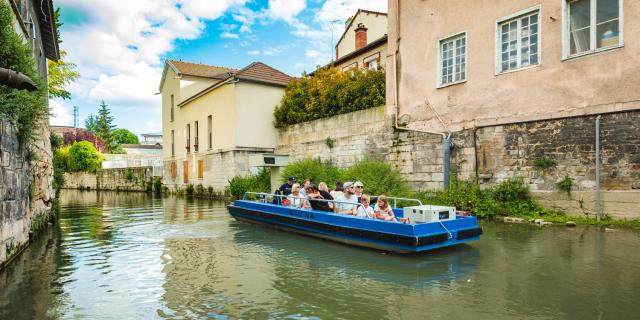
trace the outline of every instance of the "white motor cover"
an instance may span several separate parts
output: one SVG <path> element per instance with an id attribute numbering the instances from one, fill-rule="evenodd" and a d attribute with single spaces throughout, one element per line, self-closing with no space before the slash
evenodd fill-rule
<path id="1" fill-rule="evenodd" d="M 454 220 L 456 216 L 456 208 L 452 207 L 429 205 L 422 205 L 420 206 L 404 207 L 404 217 L 409 218 L 410 222 L 417 223 L 433 222 L 450 220 Z"/>

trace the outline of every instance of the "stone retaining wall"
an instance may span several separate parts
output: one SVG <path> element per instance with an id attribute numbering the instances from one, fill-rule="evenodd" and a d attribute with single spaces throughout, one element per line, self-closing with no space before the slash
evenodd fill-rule
<path id="1" fill-rule="evenodd" d="M 64 189 L 79 189 L 102 190 L 127 191 L 148 191 L 153 178 L 152 167 L 137 167 L 133 168 L 127 168 L 105 169 L 101 170 L 97 173 L 76 172 L 64 174 Z"/>

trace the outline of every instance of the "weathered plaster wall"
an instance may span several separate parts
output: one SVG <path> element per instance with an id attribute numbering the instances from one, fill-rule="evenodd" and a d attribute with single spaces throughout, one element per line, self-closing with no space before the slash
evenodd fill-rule
<path id="1" fill-rule="evenodd" d="M 147 191 L 152 181 L 153 175 L 152 167 L 137 167 L 133 168 L 124 168 L 104 169 L 95 174 L 93 173 L 80 172 L 64 173 L 64 189 L 80 189 L 103 190 L 128 191 Z"/>

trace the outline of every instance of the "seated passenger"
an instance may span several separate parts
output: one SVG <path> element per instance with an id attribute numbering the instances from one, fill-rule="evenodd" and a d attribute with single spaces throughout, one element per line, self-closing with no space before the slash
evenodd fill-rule
<path id="1" fill-rule="evenodd" d="M 334 190 L 330 191 L 331 194 L 334 199 L 336 199 L 339 195 L 343 193 L 343 183 L 339 180 L 335 180 L 335 186 Z"/>
<path id="2" fill-rule="evenodd" d="M 295 177 L 289 176 L 287 182 L 280 186 L 279 190 L 278 188 L 279 193 L 285 196 L 287 196 L 292 193 L 291 192 L 292 186 L 294 182 L 295 184 Z"/>
<path id="3" fill-rule="evenodd" d="M 345 191 L 335 199 L 336 201 L 334 212 L 342 214 L 355 215 L 356 213 L 358 203 L 357 198 L 354 194 L 353 182 L 349 181 L 344 183 L 343 187 Z"/>
<path id="4" fill-rule="evenodd" d="M 364 191 L 364 187 L 362 182 L 358 181 L 357 180 L 354 184 L 354 187 L 355 195 L 358 199 L 359 203 L 361 201 L 361 197 Z"/>
<path id="5" fill-rule="evenodd" d="M 388 201 L 385 195 L 380 195 L 377 200 L 376 207 L 375 211 L 374 211 L 376 220 L 377 219 L 389 221 L 397 221 L 395 217 L 394 213 L 391 207 L 389 206 Z"/>
<path id="6" fill-rule="evenodd" d="M 309 187 L 311 183 L 309 179 L 305 179 L 301 188 L 300 192 L 302 196 L 306 198 L 307 196 L 307 190 Z"/>
<path id="7" fill-rule="evenodd" d="M 297 182 L 292 185 L 291 191 L 292 190 L 291 194 L 287 197 L 287 203 L 289 207 L 300 208 L 307 209 L 305 208 L 310 208 L 307 199 L 300 194 L 300 186 Z"/>
<path id="8" fill-rule="evenodd" d="M 370 199 L 369 195 L 365 194 L 362 194 L 361 198 L 361 202 L 362 206 L 358 206 L 357 212 L 356 215 L 360 217 L 370 218 L 374 218 L 375 216 L 373 208 L 370 205 Z"/>
<path id="9" fill-rule="evenodd" d="M 318 187 L 313 184 L 312 183 L 308 189 L 308 193 L 307 195 L 310 206 L 315 210 L 326 211 L 332 211 L 332 209 L 329 202 L 324 200 L 334 200 L 332 199 L 325 199 L 318 188 Z M 331 196 L 327 194 L 329 197 Z"/>
<path id="10" fill-rule="evenodd" d="M 319 191 L 325 200 L 334 200 L 334 199 L 333 195 L 329 192 L 328 186 L 326 183 L 322 182 L 320 182 L 320 183 L 318 186 Z M 331 209 L 333 212 L 334 204 L 333 202 L 329 202 L 329 206 Z"/>

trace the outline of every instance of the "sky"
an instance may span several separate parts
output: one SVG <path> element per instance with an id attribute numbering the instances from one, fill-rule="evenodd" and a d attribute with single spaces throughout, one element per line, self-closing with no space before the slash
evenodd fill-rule
<path id="1" fill-rule="evenodd" d="M 333 46 L 344 30 L 344 21 L 359 8 L 387 12 L 387 0 L 127 0 L 54 0 L 54 6 L 60 8 L 62 26 L 59 31 L 62 37 L 61 50 L 68 52 L 65 61 L 75 63 L 80 74 L 80 79 L 67 87 L 72 95 L 71 100 L 51 99 L 52 115 L 49 122 L 53 125 L 73 125 L 73 106 L 79 106 L 79 126 L 83 127 L 85 118 L 96 113 L 102 100 L 110 107 L 117 128 L 126 128 L 137 134 L 162 131 L 161 114 L 161 95 L 157 94 L 165 59 L 174 59 L 239 69 L 255 61 L 261 61 L 292 76 L 298 76 L 330 61 L 333 54 Z"/>

